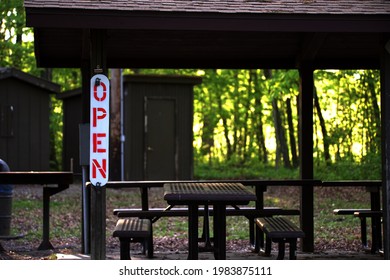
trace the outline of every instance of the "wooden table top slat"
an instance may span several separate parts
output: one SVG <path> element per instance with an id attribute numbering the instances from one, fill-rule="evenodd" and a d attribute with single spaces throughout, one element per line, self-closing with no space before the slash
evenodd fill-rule
<path id="1" fill-rule="evenodd" d="M 244 201 L 252 201 L 256 200 L 256 195 L 249 189 L 240 183 L 227 183 L 223 182 L 201 183 L 192 183 L 186 182 L 184 183 L 168 183 L 164 185 L 164 199 L 167 200 L 183 201 L 192 200 L 223 201 L 227 200 Z"/>
<path id="2" fill-rule="evenodd" d="M 25 171 L 27 172 L 19 171 L 13 171 L 9 172 L 0 172 L 0 184 L 27 184 L 31 185 L 36 184 L 64 184 L 68 185 L 73 183 L 73 172 L 60 172 L 52 171 L 54 172 L 44 171 L 45 172 L 37 171 Z"/>

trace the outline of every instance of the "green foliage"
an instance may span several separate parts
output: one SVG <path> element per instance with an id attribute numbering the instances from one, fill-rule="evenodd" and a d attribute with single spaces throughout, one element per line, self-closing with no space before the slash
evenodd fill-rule
<path id="1" fill-rule="evenodd" d="M 267 164 L 254 160 L 249 162 L 242 163 L 233 160 L 226 162 L 201 163 L 197 162 L 196 161 L 194 175 L 196 179 L 289 179 L 298 178 L 298 169 L 292 169 L 281 167 L 277 168 L 273 165 Z"/>
<path id="2" fill-rule="evenodd" d="M 35 71 L 35 59 L 33 53 L 32 30 L 33 29 L 25 27 L 25 13 L 23 5 L 23 0 L 16 0 L 12 1 L 0 1 L 0 67 L 5 67 L 12 66 L 27 72 Z"/>
<path id="3" fill-rule="evenodd" d="M 243 164 L 232 161 L 224 162 L 203 163 L 195 162 L 195 168 L 194 175 L 196 179 L 295 179 L 299 178 L 299 168 L 287 168 L 281 167 L 277 168 L 273 165 L 255 161 L 247 162 Z M 374 156 L 372 157 L 366 157 L 362 162 L 341 161 L 328 165 L 323 163 L 314 167 L 314 178 L 321 180 L 381 180 L 381 166 L 379 156 Z"/>
<path id="4" fill-rule="evenodd" d="M 339 161 L 330 165 L 327 165 L 324 163 L 314 167 L 314 178 L 322 180 L 381 180 L 381 168 L 380 157 L 377 155 L 370 155 L 365 157 L 362 161 L 356 162 L 351 161 L 347 160 L 343 161 Z"/>
<path id="5" fill-rule="evenodd" d="M 322 114 L 325 120 L 328 133 L 329 144 L 333 162 L 345 159 L 353 162 L 362 160 L 371 153 L 370 157 L 380 154 L 380 110 L 379 71 L 369 70 L 351 70 L 339 71 L 333 70 L 331 71 L 319 71 L 315 72 L 317 93 L 321 104 Z M 322 147 L 319 144 L 318 148 L 320 151 L 317 157 L 317 161 L 321 161 L 321 152 Z M 315 129 L 315 137 L 324 138 L 319 131 Z"/>

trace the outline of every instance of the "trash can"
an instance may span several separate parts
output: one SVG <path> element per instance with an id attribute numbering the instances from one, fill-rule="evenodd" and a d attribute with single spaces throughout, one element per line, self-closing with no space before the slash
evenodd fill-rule
<path id="1" fill-rule="evenodd" d="M 9 236 L 10 234 L 11 223 L 12 207 L 13 188 L 12 185 L 6 184 L 1 184 L 1 181 L 0 184 L 0 236 Z M 5 172 L 10 171 L 10 170 L 7 164 L 1 159 L 0 160 L 0 172 Z"/>

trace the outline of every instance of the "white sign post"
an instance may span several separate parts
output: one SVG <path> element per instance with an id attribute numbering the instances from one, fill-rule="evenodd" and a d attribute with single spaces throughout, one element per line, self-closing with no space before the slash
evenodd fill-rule
<path id="1" fill-rule="evenodd" d="M 101 187 L 107 184 L 109 172 L 109 80 L 105 75 L 97 74 L 92 77 L 90 83 L 91 92 L 90 107 L 91 107 L 90 112 L 90 181 L 94 186 Z"/>

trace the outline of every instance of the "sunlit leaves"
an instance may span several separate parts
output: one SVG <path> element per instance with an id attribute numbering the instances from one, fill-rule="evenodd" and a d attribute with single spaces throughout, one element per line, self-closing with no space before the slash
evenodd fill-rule
<path id="1" fill-rule="evenodd" d="M 328 71 L 316 71 L 316 85 L 317 91 L 322 107 L 322 112 L 326 120 L 331 142 L 333 159 L 335 161 L 345 158 L 355 161 L 362 161 L 370 152 L 378 153 L 380 146 L 380 139 L 379 128 L 380 124 L 379 99 L 379 71 L 369 70 L 328 70 Z"/>

